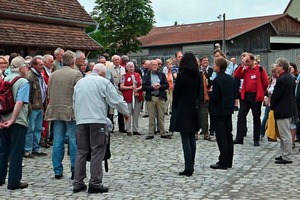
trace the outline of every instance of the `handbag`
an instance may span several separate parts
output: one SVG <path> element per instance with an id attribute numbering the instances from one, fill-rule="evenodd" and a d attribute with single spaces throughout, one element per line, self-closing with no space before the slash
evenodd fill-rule
<path id="1" fill-rule="evenodd" d="M 195 99 L 194 105 L 194 109 L 196 113 L 196 118 L 197 126 L 199 129 L 202 128 L 201 125 L 201 119 L 200 106 L 200 102 L 198 98 L 196 101 Z"/>
<path id="2" fill-rule="evenodd" d="M 267 122 L 267 126 L 266 133 L 267 137 L 273 140 L 277 140 L 278 136 L 279 138 L 278 130 L 275 119 L 274 114 L 274 110 L 270 110 L 269 113 Z"/>

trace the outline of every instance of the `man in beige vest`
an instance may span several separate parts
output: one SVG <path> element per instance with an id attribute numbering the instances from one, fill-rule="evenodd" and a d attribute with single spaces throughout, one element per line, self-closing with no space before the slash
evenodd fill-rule
<path id="1" fill-rule="evenodd" d="M 122 77 L 126 72 L 125 73 L 125 68 L 120 65 L 120 56 L 116 55 L 114 55 L 113 57 L 112 55 L 112 60 L 113 64 L 109 69 L 110 73 L 111 72 L 114 82 L 115 86 L 119 89 L 120 83 Z M 126 133 L 127 133 L 126 129 L 125 128 L 124 118 L 122 113 L 118 112 L 118 120 L 119 132 Z M 109 114 L 113 114 L 112 110 L 111 109 Z"/>

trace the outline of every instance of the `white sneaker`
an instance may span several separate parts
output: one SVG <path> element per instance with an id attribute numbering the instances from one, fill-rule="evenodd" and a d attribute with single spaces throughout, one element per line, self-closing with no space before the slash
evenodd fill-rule
<path id="1" fill-rule="evenodd" d="M 214 141 L 212 142 L 216 141 L 216 139 L 215 135 L 210 135 L 210 140 L 208 141 Z"/>

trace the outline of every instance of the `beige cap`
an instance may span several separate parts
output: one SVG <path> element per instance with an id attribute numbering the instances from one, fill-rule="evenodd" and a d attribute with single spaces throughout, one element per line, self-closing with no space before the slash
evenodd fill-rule
<path id="1" fill-rule="evenodd" d="M 26 63 L 25 59 L 21 56 L 18 56 L 14 58 L 11 62 L 10 66 L 14 68 L 18 68 L 22 66 L 22 65 L 26 65 Z"/>

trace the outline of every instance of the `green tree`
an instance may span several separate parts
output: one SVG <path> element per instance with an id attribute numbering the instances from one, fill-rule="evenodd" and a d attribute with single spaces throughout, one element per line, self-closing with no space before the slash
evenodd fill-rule
<path id="1" fill-rule="evenodd" d="M 151 0 L 95 0 L 96 5 L 92 13 L 94 19 L 99 25 L 99 30 L 95 33 L 91 35 L 94 39 L 100 43 L 105 49 L 109 49 L 113 53 L 117 52 L 120 53 L 125 54 L 131 51 L 136 52 L 141 49 L 141 44 L 137 37 L 140 37 L 146 35 L 151 31 L 155 22 L 154 17 L 154 13 L 151 4 Z"/>

